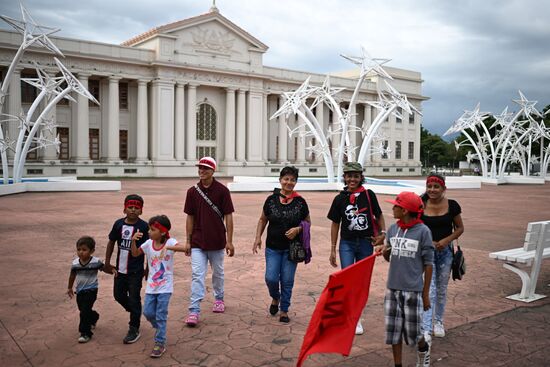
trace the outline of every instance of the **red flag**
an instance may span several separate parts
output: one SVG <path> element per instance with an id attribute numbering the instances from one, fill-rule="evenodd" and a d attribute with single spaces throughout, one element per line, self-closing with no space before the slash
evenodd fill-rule
<path id="1" fill-rule="evenodd" d="M 308 355 L 315 353 L 339 353 L 347 357 L 351 350 L 357 322 L 368 299 L 372 273 L 376 255 L 373 255 L 329 276 L 329 280 L 318 301 L 312 316 L 306 333 L 303 342 L 297 364 L 300 367 Z"/>

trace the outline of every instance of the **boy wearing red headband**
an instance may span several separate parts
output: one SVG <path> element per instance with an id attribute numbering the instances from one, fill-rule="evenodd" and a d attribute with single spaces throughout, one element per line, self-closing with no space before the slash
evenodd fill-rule
<path id="1" fill-rule="evenodd" d="M 124 201 L 124 208 L 123 213 L 127 216 L 119 219 L 114 223 L 109 236 L 109 241 L 107 245 L 105 260 L 105 272 L 111 274 L 115 274 L 113 291 L 115 300 L 130 314 L 129 330 L 123 341 L 124 344 L 130 344 L 136 342 L 140 336 L 141 299 L 140 295 L 144 273 L 144 258 L 143 254 L 134 257 L 131 252 L 131 244 L 133 235 L 138 231 L 144 234 L 137 244 L 139 246 L 145 242 L 148 238 L 148 223 L 139 218 L 142 213 L 143 204 L 144 202 L 142 197 L 135 194 L 127 196 Z M 116 267 L 113 267 L 110 262 L 114 248 L 115 242 L 118 244 L 116 263 Z"/>
<path id="2" fill-rule="evenodd" d="M 144 233 L 138 231 L 133 235 L 131 247 L 133 256 L 145 255 L 147 259 L 149 269 L 143 308 L 143 313 L 145 317 L 156 330 L 154 339 L 155 345 L 150 355 L 153 358 L 158 358 L 162 356 L 166 350 L 166 329 L 169 303 L 173 290 L 174 251 L 181 251 L 185 251 L 184 245 L 178 245 L 176 240 L 170 236 L 171 223 L 169 219 L 166 215 L 158 215 L 153 217 L 149 221 L 149 239 L 138 248 L 136 242 L 143 238 Z"/>
<path id="3" fill-rule="evenodd" d="M 393 200 L 385 200 L 393 204 L 393 216 L 397 219 L 397 223 L 391 225 L 387 232 L 387 247 L 378 246 L 376 250 L 379 254 L 382 250 L 385 257 L 390 263 L 384 305 L 386 329 L 386 344 L 391 344 L 395 366 L 402 366 L 402 343 L 404 338 L 406 345 L 418 345 L 417 367 L 425 367 L 430 365 L 430 345 L 424 338 L 421 330 L 423 311 L 430 308 L 429 289 L 432 274 L 433 258 L 433 248 L 431 232 L 419 219 L 422 212 L 423 204 L 421 198 L 413 192 L 402 192 Z"/>

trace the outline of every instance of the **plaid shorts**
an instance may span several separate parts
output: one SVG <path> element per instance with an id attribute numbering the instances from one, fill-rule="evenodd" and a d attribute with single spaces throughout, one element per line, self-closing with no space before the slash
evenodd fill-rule
<path id="1" fill-rule="evenodd" d="M 387 289 L 385 295 L 384 306 L 386 333 L 386 344 L 401 344 L 403 334 L 406 345 L 415 345 L 421 336 L 421 330 L 423 311 L 423 307 L 422 292 L 403 291 L 397 290 Z"/>

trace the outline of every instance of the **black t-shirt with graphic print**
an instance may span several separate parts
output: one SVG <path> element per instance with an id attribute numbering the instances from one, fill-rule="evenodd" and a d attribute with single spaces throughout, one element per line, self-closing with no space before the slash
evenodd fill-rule
<path id="1" fill-rule="evenodd" d="M 295 197 L 289 204 L 281 204 L 278 193 L 274 193 L 267 198 L 263 207 L 263 211 L 268 220 L 267 236 L 266 241 L 266 247 L 278 250 L 285 250 L 289 249 L 290 240 L 284 235 L 290 228 L 299 226 L 301 221 L 306 219 L 309 214 L 309 209 L 305 200 L 301 197 Z"/>
<path id="2" fill-rule="evenodd" d="M 136 257 L 132 256 L 131 251 L 131 240 L 133 235 L 137 229 L 144 234 L 136 244 L 138 248 L 146 241 L 149 239 L 148 234 L 148 223 L 141 219 L 140 219 L 134 224 L 129 224 L 125 222 L 126 217 L 116 220 L 109 235 L 109 240 L 115 241 L 118 246 L 116 265 L 117 271 L 122 274 L 135 273 L 143 274 L 144 270 L 144 255 L 142 254 Z"/>
<path id="3" fill-rule="evenodd" d="M 350 202 L 350 192 L 346 190 L 341 191 L 334 199 L 328 213 L 327 218 L 336 223 L 341 223 L 341 227 L 340 231 L 342 239 L 351 240 L 358 238 L 367 238 L 374 235 L 373 216 L 379 217 L 382 212 L 375 194 L 369 188 L 365 192 L 361 192 L 356 198 L 354 206 Z M 369 201 L 367 195 L 369 195 L 372 207 L 372 213 L 370 212 Z M 378 230 L 382 230 L 380 227 Z"/>

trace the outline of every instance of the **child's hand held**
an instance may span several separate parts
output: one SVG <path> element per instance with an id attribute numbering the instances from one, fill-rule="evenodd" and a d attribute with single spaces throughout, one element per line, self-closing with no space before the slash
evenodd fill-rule
<path id="1" fill-rule="evenodd" d="M 133 236 L 132 239 L 137 241 L 138 240 L 142 238 L 143 234 L 143 232 L 142 234 L 138 228 L 136 232 Z"/>

